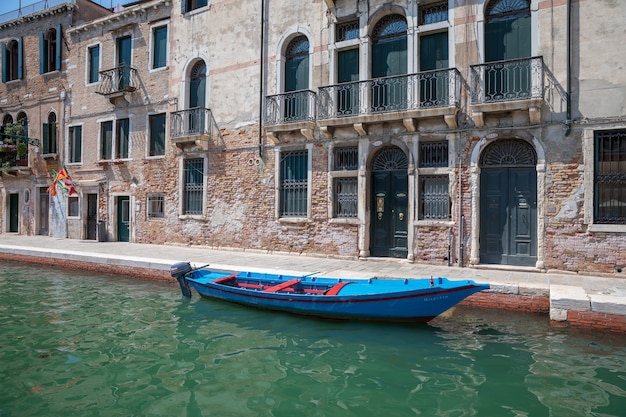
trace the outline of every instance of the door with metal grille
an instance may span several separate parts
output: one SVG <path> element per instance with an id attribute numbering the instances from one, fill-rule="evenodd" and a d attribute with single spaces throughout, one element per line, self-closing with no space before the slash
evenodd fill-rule
<path id="1" fill-rule="evenodd" d="M 403 151 L 396 147 L 392 147 L 381 150 L 374 159 L 371 172 L 372 183 L 370 208 L 371 214 L 370 254 L 373 256 L 406 258 L 408 254 L 407 239 L 408 215 L 408 177 L 407 173 L 408 165 L 408 160 Z"/>
<path id="2" fill-rule="evenodd" d="M 481 160 L 480 249 L 480 262 L 487 264 L 534 266 L 537 260 L 537 195 L 536 158 L 534 150 L 527 142 L 520 140 L 507 140 L 494 143 L 486 149 Z"/>

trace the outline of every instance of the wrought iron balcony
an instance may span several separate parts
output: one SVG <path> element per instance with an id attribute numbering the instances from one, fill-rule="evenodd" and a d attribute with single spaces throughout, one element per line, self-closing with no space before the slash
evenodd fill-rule
<path id="1" fill-rule="evenodd" d="M 312 133 L 316 117 L 316 96 L 315 92 L 308 90 L 295 91 L 279 94 L 266 97 L 265 118 L 266 131 L 271 140 L 278 142 L 278 134 L 281 132 L 300 131 L 307 139 L 312 139 Z"/>
<path id="2" fill-rule="evenodd" d="M 105 70 L 99 72 L 101 79 L 101 81 L 98 87 L 97 93 L 108 97 L 113 104 L 115 100 L 120 97 L 126 98 L 125 94 L 134 92 L 137 88 L 138 84 L 137 69 L 125 65 L 121 65 L 114 68 Z"/>
<path id="3" fill-rule="evenodd" d="M 325 119 L 361 115 L 454 106 L 458 105 L 460 93 L 460 77 L 457 69 L 446 69 L 399 76 L 387 77 L 339 84 L 319 88 L 318 102 L 319 106 L 319 119 Z"/>
<path id="4" fill-rule="evenodd" d="M 184 150 L 190 146 L 198 146 L 205 150 L 212 146 L 214 147 L 223 145 L 221 134 L 210 109 L 204 108 L 193 108 L 170 113 L 170 139 L 171 143 Z"/>
<path id="5" fill-rule="evenodd" d="M 39 141 L 35 139 L 30 139 L 25 136 L 9 135 L 0 133 L 0 171 L 9 171 L 15 168 L 24 167 L 28 167 L 28 162 L 29 144 L 32 144 L 38 147 Z"/>
<path id="6" fill-rule="evenodd" d="M 482 113 L 517 110 L 529 110 L 531 123 L 538 123 L 540 119 L 540 111 L 544 96 L 544 67 L 542 57 L 527 58 L 499 61 L 470 66 L 470 88 L 473 116 L 477 125 L 482 127 Z"/>
<path id="7" fill-rule="evenodd" d="M 445 69 L 398 76 L 386 77 L 321 87 L 318 94 L 318 120 L 323 129 L 338 125 L 354 123 L 355 127 L 360 124 L 399 119 L 403 121 L 409 130 L 415 130 L 413 119 L 442 116 L 451 127 L 456 123 L 454 119 L 460 99 L 460 73 L 455 69 Z"/>

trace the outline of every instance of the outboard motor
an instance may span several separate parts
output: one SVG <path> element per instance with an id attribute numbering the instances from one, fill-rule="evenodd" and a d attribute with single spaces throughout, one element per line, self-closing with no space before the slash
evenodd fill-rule
<path id="1" fill-rule="evenodd" d="M 172 277 L 176 278 L 180 286 L 181 290 L 183 296 L 187 297 L 191 297 L 191 292 L 189 284 L 185 278 L 188 273 L 192 272 L 192 268 L 189 262 L 178 262 L 180 263 L 173 264 L 170 268 L 170 273 Z"/>

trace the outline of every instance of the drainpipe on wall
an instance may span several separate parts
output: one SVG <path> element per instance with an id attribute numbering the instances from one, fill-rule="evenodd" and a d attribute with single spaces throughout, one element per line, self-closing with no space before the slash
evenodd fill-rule
<path id="1" fill-rule="evenodd" d="M 572 29 L 571 20 L 571 0 L 567 0 L 567 12 L 566 10 L 567 17 L 566 44 L 566 51 L 567 55 L 566 59 L 567 71 L 566 111 L 566 126 L 565 137 L 569 136 L 571 132 L 572 117 L 571 100 L 571 80 L 572 76 L 571 53 L 571 39 L 572 35 L 571 33 Z"/>
<path id="2" fill-rule="evenodd" d="M 263 157 L 263 122 L 264 106 L 263 108 L 264 100 L 263 94 L 264 72 L 264 34 L 265 12 L 265 0 L 261 0 L 261 17 L 260 50 L 260 59 L 259 66 L 260 64 L 259 95 L 259 121 L 258 144 L 258 150 L 259 158 L 262 159 Z"/>

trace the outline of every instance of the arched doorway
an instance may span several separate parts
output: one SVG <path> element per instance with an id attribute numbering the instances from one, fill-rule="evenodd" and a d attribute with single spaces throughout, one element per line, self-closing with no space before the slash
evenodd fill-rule
<path id="1" fill-rule="evenodd" d="M 537 158 L 535 151 L 529 143 L 520 139 L 510 139 L 494 142 L 485 148 L 480 161 L 481 170 L 480 187 L 480 263 L 525 266 L 535 266 L 537 259 L 537 174 L 536 170 Z"/>
<path id="2" fill-rule="evenodd" d="M 371 217 L 370 252 L 371 256 L 406 258 L 408 254 L 407 240 L 408 210 L 408 159 L 404 152 L 396 147 L 389 147 L 381 150 L 373 157 L 371 172 Z"/>

